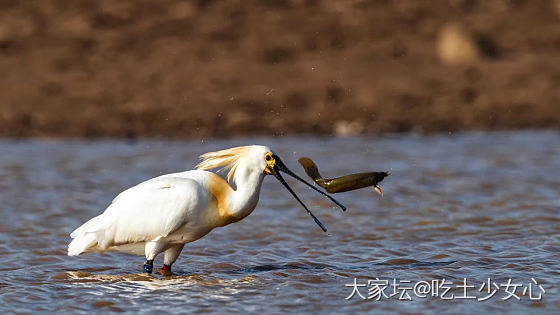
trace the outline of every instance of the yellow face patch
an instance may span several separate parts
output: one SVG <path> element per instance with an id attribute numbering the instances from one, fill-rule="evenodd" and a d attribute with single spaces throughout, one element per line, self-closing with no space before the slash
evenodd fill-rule
<path id="1" fill-rule="evenodd" d="M 275 164 L 275 160 L 272 154 L 273 153 L 267 152 L 264 157 L 266 164 L 267 162 L 267 166 L 264 170 L 264 173 L 267 174 L 272 174 L 275 172 L 273 171 Z"/>

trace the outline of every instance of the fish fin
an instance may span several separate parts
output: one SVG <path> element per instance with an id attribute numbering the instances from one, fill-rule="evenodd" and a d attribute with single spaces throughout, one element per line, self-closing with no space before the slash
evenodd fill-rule
<path id="1" fill-rule="evenodd" d="M 376 192 L 380 194 L 381 197 L 383 197 L 383 193 L 380 187 L 376 185 L 373 186 L 373 187 Z"/>

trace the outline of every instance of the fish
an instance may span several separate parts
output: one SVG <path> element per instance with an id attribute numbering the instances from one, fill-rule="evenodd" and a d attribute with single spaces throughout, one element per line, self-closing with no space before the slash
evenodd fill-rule
<path id="1" fill-rule="evenodd" d="M 316 183 L 323 188 L 329 193 L 337 193 L 355 190 L 371 186 L 378 193 L 383 197 L 383 192 L 378 185 L 384 178 L 390 175 L 390 172 L 368 172 L 352 174 L 334 178 L 326 179 L 320 175 L 317 165 L 308 157 L 302 157 L 298 159 L 298 161 L 304 169 L 306 174 Z"/>

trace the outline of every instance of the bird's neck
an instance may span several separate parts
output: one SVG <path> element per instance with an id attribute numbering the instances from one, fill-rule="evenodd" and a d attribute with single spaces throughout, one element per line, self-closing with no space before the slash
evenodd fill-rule
<path id="1" fill-rule="evenodd" d="M 233 216 L 239 219 L 241 219 L 250 214 L 255 208 L 258 202 L 261 187 L 264 176 L 262 172 L 242 167 L 237 168 L 235 175 L 236 190 L 231 192 L 231 194 L 228 199 L 228 212 Z"/>

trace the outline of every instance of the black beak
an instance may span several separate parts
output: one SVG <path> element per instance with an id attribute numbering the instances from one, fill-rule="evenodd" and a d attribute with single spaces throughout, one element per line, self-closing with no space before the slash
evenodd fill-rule
<path id="1" fill-rule="evenodd" d="M 278 171 L 278 167 L 275 166 L 273 175 L 279 180 L 294 197 L 304 208 L 307 212 L 319 226 L 324 232 L 327 232 L 327 229 L 325 227 L 318 219 L 306 206 L 286 182 L 283 178 Z"/>
<path id="2" fill-rule="evenodd" d="M 328 198 L 337 205 L 344 211 L 346 211 L 346 207 L 331 196 L 320 190 L 297 175 L 287 168 L 287 166 L 282 162 L 278 156 L 274 155 L 273 156 L 275 159 L 275 171 L 279 170 L 286 173 L 291 176 L 302 182 L 314 190 L 327 197 Z"/>
<path id="3" fill-rule="evenodd" d="M 323 192 L 319 190 L 315 187 L 298 176 L 286 167 L 286 165 L 280 160 L 278 156 L 274 155 L 275 161 L 274 171 L 273 174 L 286 188 L 303 207 L 324 232 L 328 232 L 325 227 L 317 218 L 306 206 L 286 182 L 280 174 L 279 171 L 282 171 L 304 183 L 313 189 L 322 194 L 326 196 L 332 201 L 338 205 L 344 212 L 346 209 L 346 207 L 332 197 Z"/>

